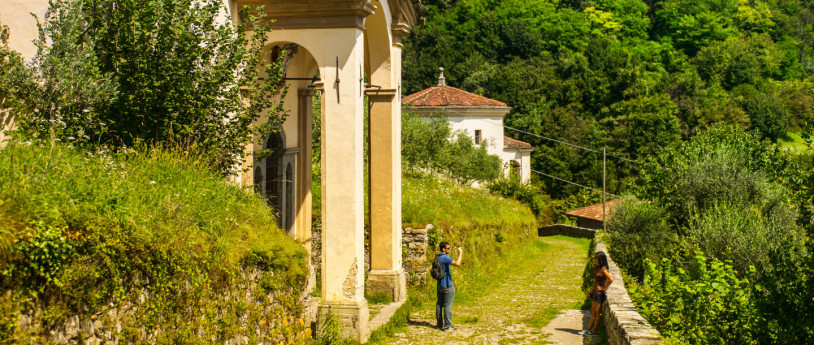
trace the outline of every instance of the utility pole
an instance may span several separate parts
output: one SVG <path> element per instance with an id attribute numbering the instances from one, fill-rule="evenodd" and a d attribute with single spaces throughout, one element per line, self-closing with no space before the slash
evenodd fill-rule
<path id="1" fill-rule="evenodd" d="M 606 220 L 605 222 L 606 214 L 606 149 L 603 145 L 603 182 L 602 203 L 603 215 L 602 221 L 603 229 L 606 233 Z"/>

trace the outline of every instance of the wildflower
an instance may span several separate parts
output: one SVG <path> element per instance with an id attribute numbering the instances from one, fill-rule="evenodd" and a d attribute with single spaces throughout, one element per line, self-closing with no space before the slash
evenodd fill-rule
<path id="1" fill-rule="evenodd" d="M 70 204 L 74 204 L 74 201 L 71 199 L 69 199 L 68 203 Z"/>
<path id="2" fill-rule="evenodd" d="M 156 184 L 156 181 L 150 181 L 151 186 L 152 185 Z"/>

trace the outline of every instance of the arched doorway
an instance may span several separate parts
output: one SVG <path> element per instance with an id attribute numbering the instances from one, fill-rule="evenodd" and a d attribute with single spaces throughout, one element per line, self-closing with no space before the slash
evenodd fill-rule
<path id="1" fill-rule="evenodd" d="M 522 176 L 522 172 L 521 165 L 518 161 L 514 160 L 513 160 L 509 162 L 509 178 L 514 179 L 520 179 Z"/>
<path id="2" fill-rule="evenodd" d="M 264 147 L 267 151 L 267 155 L 264 160 L 265 174 L 265 180 L 263 181 L 265 193 L 265 198 L 275 211 L 277 216 L 278 226 L 282 228 L 284 224 L 283 203 L 284 198 L 283 189 L 284 178 L 282 171 L 283 158 L 285 153 L 285 137 L 282 129 L 279 129 L 267 137 Z"/>

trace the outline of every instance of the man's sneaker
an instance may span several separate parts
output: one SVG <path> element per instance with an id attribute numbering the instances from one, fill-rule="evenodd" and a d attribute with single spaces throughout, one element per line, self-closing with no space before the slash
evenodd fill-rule
<path id="1" fill-rule="evenodd" d="M 582 330 L 578 332 L 576 332 L 580 335 L 592 335 L 592 332 L 590 330 L 586 330 L 584 329 Z"/>
<path id="2" fill-rule="evenodd" d="M 447 332 L 452 331 L 454 331 L 458 329 L 454 327 L 450 327 L 443 330 L 443 331 Z"/>

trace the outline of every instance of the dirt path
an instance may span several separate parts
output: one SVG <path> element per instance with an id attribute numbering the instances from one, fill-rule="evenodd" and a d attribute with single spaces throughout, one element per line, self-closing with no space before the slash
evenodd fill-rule
<path id="1" fill-rule="evenodd" d="M 451 332 L 442 332 L 435 329 L 434 303 L 427 303 L 420 309 L 413 312 L 410 323 L 405 331 L 397 334 L 389 343 L 408 344 L 546 344 L 552 341 L 568 343 L 572 341 L 570 334 L 578 344 L 582 344 L 582 338 L 573 333 L 581 327 L 579 317 L 573 318 L 572 333 L 567 325 L 559 325 L 553 332 L 563 333 L 566 338 L 552 337 L 543 328 L 560 310 L 577 309 L 585 297 L 581 291 L 582 275 L 586 263 L 589 241 L 556 237 L 543 237 L 538 240 L 545 245 L 539 245 L 510 271 L 502 282 L 489 287 L 482 296 L 460 303 L 456 301 L 453 307 L 453 325 L 458 329 Z"/>

